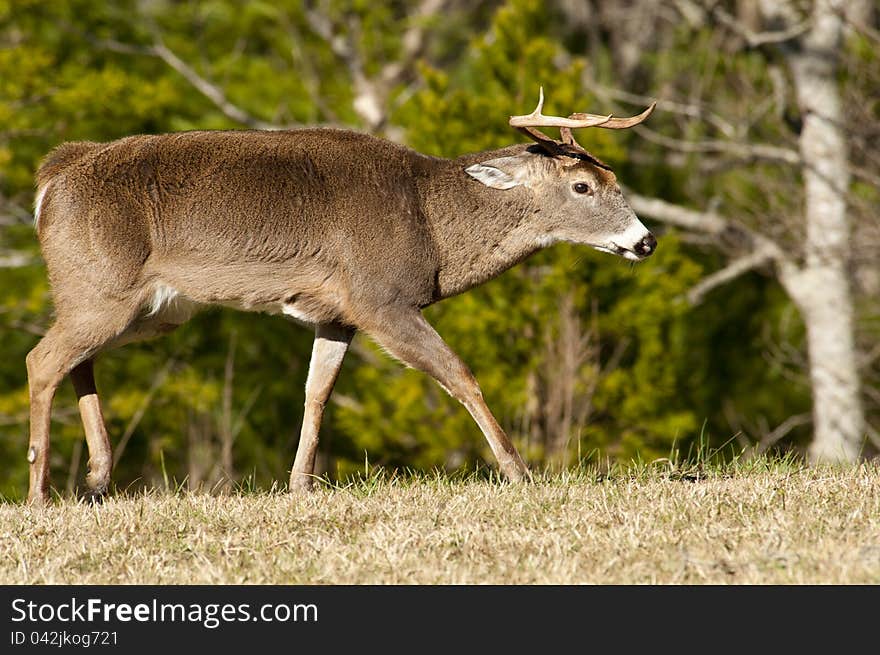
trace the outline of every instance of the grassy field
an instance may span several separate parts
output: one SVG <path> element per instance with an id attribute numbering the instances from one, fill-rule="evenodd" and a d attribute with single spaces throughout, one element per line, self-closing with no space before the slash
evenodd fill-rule
<path id="1" fill-rule="evenodd" d="M 375 476 L 346 486 L 326 487 L 309 497 L 298 498 L 282 493 L 246 492 L 222 496 L 161 492 L 112 497 L 99 506 L 67 499 L 43 509 L 8 503 L 0 504 L 0 583 L 209 583 L 330 584 L 393 583 L 631 584 L 636 583 L 880 584 L 880 466 L 871 463 L 849 468 L 808 468 L 789 463 L 760 462 L 708 470 L 679 470 L 664 463 L 601 474 L 589 470 L 540 478 L 535 484 L 515 486 L 474 478 Z"/>

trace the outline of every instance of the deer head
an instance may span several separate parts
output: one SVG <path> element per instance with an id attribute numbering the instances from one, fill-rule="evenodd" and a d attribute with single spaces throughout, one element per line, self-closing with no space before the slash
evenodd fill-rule
<path id="1" fill-rule="evenodd" d="M 521 187 L 535 196 L 536 205 L 542 208 L 542 227 L 545 233 L 540 236 L 542 245 L 565 241 L 583 244 L 636 261 L 641 260 L 652 254 L 656 246 L 656 240 L 640 221 L 624 199 L 614 174 L 609 167 L 578 144 L 572 133 L 573 129 L 592 127 L 611 129 L 625 129 L 642 123 L 654 110 L 654 103 L 638 116 L 627 118 L 575 113 L 566 118 L 542 115 L 544 96 L 541 88 L 537 108 L 530 114 L 510 117 L 509 124 L 535 141 L 536 145 L 517 155 L 491 159 L 469 166 L 465 172 L 487 186 L 501 191 Z M 559 127 L 561 139 L 556 140 L 541 132 L 537 127 Z"/>

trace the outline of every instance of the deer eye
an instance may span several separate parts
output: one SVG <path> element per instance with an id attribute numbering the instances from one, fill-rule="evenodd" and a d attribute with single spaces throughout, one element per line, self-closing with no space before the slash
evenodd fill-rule
<path id="1" fill-rule="evenodd" d="M 591 192 L 589 185 L 583 182 L 576 182 L 572 187 L 575 192 L 579 194 L 586 194 Z"/>

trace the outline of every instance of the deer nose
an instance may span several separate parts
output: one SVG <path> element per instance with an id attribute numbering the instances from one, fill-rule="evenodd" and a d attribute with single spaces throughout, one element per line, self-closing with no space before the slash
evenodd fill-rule
<path id="1" fill-rule="evenodd" d="M 657 244 L 656 238 L 650 232 L 644 238 L 635 245 L 633 249 L 636 254 L 642 257 L 646 257 L 652 253 L 655 249 Z"/>

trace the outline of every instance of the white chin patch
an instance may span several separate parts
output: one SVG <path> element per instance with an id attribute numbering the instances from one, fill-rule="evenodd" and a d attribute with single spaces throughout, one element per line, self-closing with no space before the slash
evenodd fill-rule
<path id="1" fill-rule="evenodd" d="M 619 256 L 632 261 L 641 261 L 642 258 L 635 254 L 635 252 L 628 250 L 610 241 L 609 245 L 591 245 L 595 250 Z"/>

